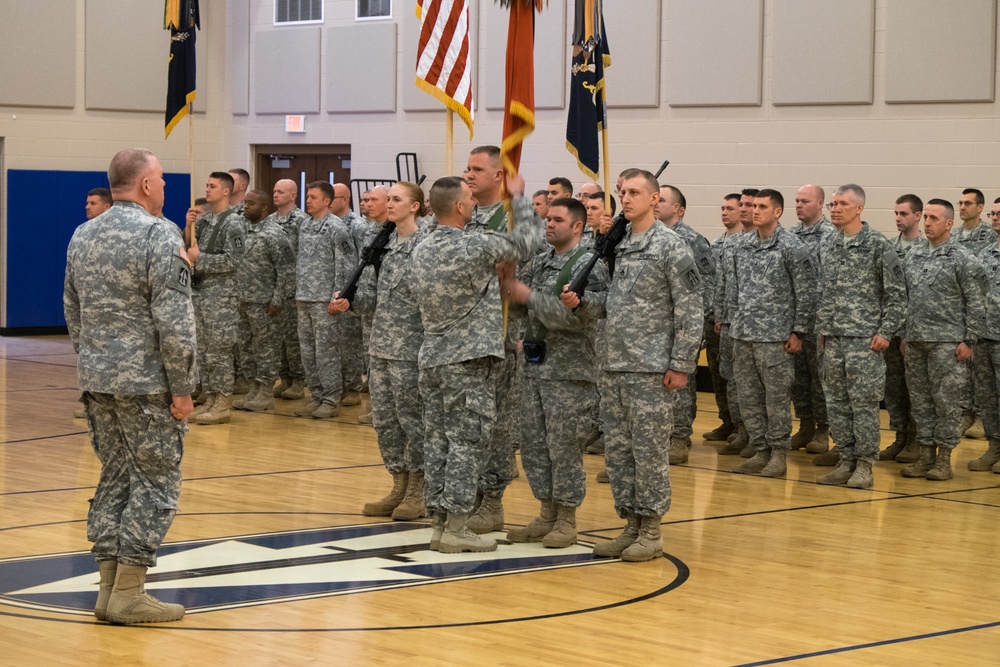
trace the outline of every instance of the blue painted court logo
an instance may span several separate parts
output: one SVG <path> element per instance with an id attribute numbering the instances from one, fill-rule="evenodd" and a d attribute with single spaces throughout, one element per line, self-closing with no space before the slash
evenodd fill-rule
<path id="1" fill-rule="evenodd" d="M 497 551 L 486 553 L 444 554 L 428 550 L 431 529 L 426 523 L 389 523 L 304 530 L 201 540 L 163 545 L 158 552 L 158 565 L 148 573 L 146 588 L 163 601 L 182 604 L 189 614 L 308 599 L 551 569 L 605 564 L 617 561 L 592 557 L 592 544 L 582 543 L 565 549 L 549 550 L 538 544 L 501 544 Z M 5 559 L 0 562 L 0 603 L 10 606 L 70 614 L 91 615 L 99 588 L 95 561 L 89 552 Z"/>

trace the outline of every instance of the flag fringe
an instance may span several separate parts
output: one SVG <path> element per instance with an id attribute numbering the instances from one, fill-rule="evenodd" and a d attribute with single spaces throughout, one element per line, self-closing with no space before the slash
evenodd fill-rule
<path id="1" fill-rule="evenodd" d="M 580 160 L 577 148 L 567 140 L 566 145 L 567 150 L 573 155 L 577 162 L 579 169 L 592 180 L 596 181 L 598 179 L 599 173 L 593 171 L 583 163 Z"/>
<path id="2" fill-rule="evenodd" d="M 415 80 L 418 88 L 438 99 L 447 107 L 451 109 L 458 114 L 468 127 L 470 134 L 470 139 L 473 139 L 473 121 L 471 113 L 464 105 L 446 93 L 418 76 Z"/>
<path id="3" fill-rule="evenodd" d="M 186 103 L 170 121 L 166 126 L 165 131 L 165 138 L 169 138 L 172 131 L 181 120 L 188 115 L 190 106 L 189 105 L 196 99 L 196 91 L 192 91 L 186 95 Z"/>

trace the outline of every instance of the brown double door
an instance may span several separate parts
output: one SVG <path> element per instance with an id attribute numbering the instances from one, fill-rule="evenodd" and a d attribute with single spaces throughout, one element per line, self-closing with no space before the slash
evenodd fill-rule
<path id="1" fill-rule="evenodd" d="M 304 195 L 304 184 L 315 181 L 337 182 L 350 186 L 351 176 L 351 147 L 347 145 L 257 145 L 255 149 L 256 158 L 255 187 L 271 193 L 276 180 L 289 179 L 299 185 L 299 206 L 304 209 L 302 202 Z M 352 201 L 352 209 L 356 207 Z"/>

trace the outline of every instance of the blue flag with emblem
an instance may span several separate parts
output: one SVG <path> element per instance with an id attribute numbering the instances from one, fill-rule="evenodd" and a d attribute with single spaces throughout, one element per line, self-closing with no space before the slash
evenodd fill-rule
<path id="1" fill-rule="evenodd" d="M 165 136 L 168 137 L 174 128 L 189 112 L 189 103 L 196 98 L 196 58 L 195 54 L 196 32 L 200 25 L 198 0 L 165 0 L 164 29 L 169 29 L 171 34 L 168 74 L 168 85 L 165 115 Z"/>
<path id="2" fill-rule="evenodd" d="M 602 13 L 602 0 L 576 0 L 572 53 L 570 98 L 566 137 L 568 150 L 576 157 L 581 170 L 596 181 L 600 166 L 600 133 L 605 130 L 607 121 L 604 68 L 610 66 L 611 61 Z"/>

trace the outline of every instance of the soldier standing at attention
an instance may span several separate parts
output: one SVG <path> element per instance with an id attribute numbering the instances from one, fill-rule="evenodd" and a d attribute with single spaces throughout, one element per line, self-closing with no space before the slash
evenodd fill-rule
<path id="1" fill-rule="evenodd" d="M 85 403 L 92 445 L 101 463 L 101 475 L 88 514 L 88 537 L 99 566 L 100 586 L 94 613 L 97 619 L 123 624 L 176 621 L 184 615 L 183 606 L 163 603 L 144 591 L 146 569 L 156 564 L 156 553 L 177 511 L 186 417 L 192 412 L 196 357 L 194 310 L 191 301 L 191 275 L 180 240 L 149 212 L 162 210 L 164 191 L 163 171 L 155 155 L 144 149 L 127 149 L 113 156 L 107 175 L 116 202 L 111 209 L 77 230 L 69 244 L 63 302 L 69 334 L 79 356 L 78 373 Z"/>
<path id="2" fill-rule="evenodd" d="M 681 238 L 656 222 L 655 207 L 659 197 L 659 185 L 651 172 L 637 169 L 625 170 L 620 191 L 623 213 L 630 222 L 629 232 L 617 249 L 616 268 L 607 294 L 595 293 L 593 306 L 606 313 L 606 343 L 601 408 L 606 444 L 606 461 L 616 512 L 628 522 L 620 536 L 593 548 L 596 556 L 619 557 L 626 561 L 648 561 L 663 554 L 660 520 L 670 507 L 669 446 L 678 391 L 685 386 L 696 365 L 702 335 L 703 311 L 700 277 L 692 252 Z M 563 292 L 562 303 L 571 308 L 581 307 L 580 300 L 574 292 Z M 608 233 L 613 222 L 608 212 L 602 222 L 602 233 Z"/>
<path id="3" fill-rule="evenodd" d="M 985 324 L 985 295 L 989 288 L 981 262 L 950 237 L 955 208 L 945 199 L 932 199 L 924 206 L 924 232 L 928 242 L 915 245 L 906 256 L 904 270 L 909 302 L 902 346 L 912 411 L 916 424 L 920 455 L 918 460 L 900 471 L 903 477 L 925 477 L 930 480 L 938 481 L 952 479 L 951 454 L 959 442 L 962 407 L 958 399 L 968 381 L 969 361 Z"/>
<path id="4" fill-rule="evenodd" d="M 987 451 L 977 459 L 968 462 L 968 469 L 972 471 L 991 471 L 1000 474 L 1000 378 L 1000 241 L 982 249 L 979 255 L 990 288 L 986 299 L 986 324 L 974 358 L 974 368 L 977 378 L 976 385 L 979 391 L 979 405 L 981 410 L 988 447 Z M 1000 197 L 994 201 L 990 216 L 994 230 L 1000 230 Z"/>
<path id="5" fill-rule="evenodd" d="M 581 243 L 586 210 L 580 201 L 570 198 L 558 198 L 549 205 L 545 239 L 552 246 L 531 260 L 520 273 L 520 281 L 511 278 L 502 282 L 501 289 L 511 303 L 510 316 L 528 317 L 523 346 L 525 360 L 521 410 L 521 459 L 533 494 L 541 503 L 540 515 L 524 528 L 511 530 L 506 537 L 513 542 L 542 542 L 545 547 L 568 547 L 577 541 L 576 509 L 582 504 L 586 490 L 586 478 L 583 466 L 583 452 L 593 431 L 590 415 L 596 411 L 598 403 L 594 321 L 600 316 L 593 293 L 606 290 L 607 271 L 599 261 L 588 277 L 586 307 L 570 311 L 559 301 L 562 291 L 586 265 L 593 251 Z"/>
<path id="6" fill-rule="evenodd" d="M 277 322 L 295 279 L 295 260 L 286 234 L 276 223 L 263 217 L 267 214 L 269 197 L 262 190 L 252 190 L 245 196 L 243 216 L 247 223 L 244 256 L 237 269 L 237 283 L 240 294 L 239 323 L 241 366 L 252 386 L 243 399 L 235 401 L 233 407 L 250 411 L 264 411 L 274 408 L 273 388 L 280 361 L 280 337 L 277 331 Z"/>
<path id="7" fill-rule="evenodd" d="M 332 303 L 346 276 L 354 270 L 357 261 L 353 238 L 345 226 L 328 211 L 333 195 L 333 188 L 328 182 L 317 181 L 307 184 L 306 207 L 309 218 L 299 226 L 299 248 L 296 267 L 296 300 L 301 355 L 311 398 L 311 403 L 294 411 L 295 416 L 323 419 L 338 416 L 343 384 L 340 359 L 337 319 L 348 315 L 335 313 Z"/>
<path id="8" fill-rule="evenodd" d="M 515 456 L 520 430 L 518 425 L 521 383 L 517 369 L 518 345 L 521 335 L 521 322 L 509 321 L 504 344 L 505 353 L 503 363 L 496 368 L 493 377 L 495 381 L 497 418 L 488 445 L 488 455 L 479 480 L 480 503 L 468 523 L 469 529 L 479 534 L 503 530 L 504 520 L 503 496 L 517 469 Z M 476 234 L 486 231 L 506 231 L 508 226 L 501 193 L 503 174 L 499 148 L 495 146 L 479 146 L 470 152 L 464 177 L 471 190 L 475 203 L 473 218 L 465 228 L 467 233 Z M 488 298 L 500 300 L 499 278 L 488 284 Z M 532 237 L 540 240 L 542 236 L 542 225 L 536 223 L 537 234 Z M 540 245 L 531 249 L 529 256 L 536 254 L 540 249 Z M 534 207 L 527 216 L 534 220 Z"/>
<path id="9" fill-rule="evenodd" d="M 811 249 L 778 224 L 785 202 L 777 190 L 766 189 L 759 192 L 754 201 L 753 223 L 755 228 L 735 250 L 733 274 L 736 279 L 736 297 L 730 333 L 733 339 L 734 377 L 739 388 L 740 410 L 755 452 L 750 459 L 735 468 L 734 472 L 782 478 L 786 473 L 786 455 L 790 445 L 791 424 L 790 389 L 794 375 L 792 356 L 802 350 L 802 337 L 811 330 L 815 313 L 816 261 Z"/>
<path id="10" fill-rule="evenodd" d="M 523 198 L 524 180 L 517 176 L 508 183 L 514 199 L 515 229 L 509 234 L 495 232 L 469 233 L 463 230 L 473 216 L 474 199 L 467 183 L 459 177 L 438 178 L 430 192 L 432 207 L 439 220 L 413 254 L 414 290 L 425 334 L 418 357 L 420 394 L 424 403 L 425 459 L 425 497 L 427 509 L 433 513 L 432 549 L 449 553 L 496 550 L 496 541 L 473 533 L 466 525 L 476 497 L 477 481 L 483 468 L 496 419 L 496 374 L 505 354 L 500 298 L 488 286 L 497 280 L 496 262 L 527 259 L 540 242 L 541 232 L 529 200 Z"/>
<path id="11" fill-rule="evenodd" d="M 390 187 L 388 199 L 388 218 L 397 225 L 379 269 L 375 266 L 366 267 L 354 303 L 354 310 L 361 314 L 372 316 L 373 326 L 379 333 L 371 341 L 370 386 L 373 420 L 382 459 L 393 480 L 392 489 L 384 498 L 365 504 L 362 511 L 365 516 L 391 516 L 397 520 L 412 520 L 425 516 L 424 491 L 424 430 L 421 397 L 418 388 L 418 354 L 424 337 L 420 313 L 413 291 L 413 251 L 426 235 L 426 231 L 417 227 L 416 217 L 426 215 L 423 191 L 414 183 L 400 182 Z M 340 298 L 334 300 L 335 312 L 345 312 L 351 304 Z"/>
<path id="12" fill-rule="evenodd" d="M 194 234 L 189 234 L 191 245 L 187 253 L 194 268 L 194 303 L 198 326 L 199 369 L 203 391 L 207 395 L 204 404 L 195 412 L 194 421 L 199 424 L 217 424 L 230 422 L 230 402 L 234 387 L 234 347 L 237 341 L 239 296 L 236 284 L 236 268 L 243 255 L 245 233 L 241 218 L 229 205 L 229 198 L 233 185 L 233 178 L 227 172 L 211 172 L 206 184 L 206 200 L 212 211 L 202 216 L 197 208 L 188 209 L 187 224 L 194 227 Z"/>
<path id="13" fill-rule="evenodd" d="M 363 340 L 363 326 L 360 318 L 352 316 L 338 317 L 341 360 L 341 367 L 344 385 L 344 393 L 341 404 L 347 408 L 361 404 L 360 394 L 362 387 L 362 376 L 367 373 L 366 352 L 367 347 Z M 350 208 L 350 188 L 341 182 L 333 185 L 334 195 L 329 211 L 342 221 L 352 236 L 358 255 L 365 246 L 366 237 L 369 229 L 368 224 L 358 217 Z"/>
<path id="14" fill-rule="evenodd" d="M 273 390 L 274 397 L 289 400 L 298 400 L 304 396 L 305 385 L 297 326 L 297 313 L 295 305 L 295 284 L 294 278 L 275 322 L 275 335 L 279 338 L 280 364 L 278 374 L 280 381 Z M 272 201 L 276 210 L 265 220 L 278 224 L 286 234 L 294 258 L 297 257 L 298 249 L 299 226 L 310 217 L 295 205 L 298 194 L 297 184 L 289 179 L 281 179 L 274 184 Z"/>
<path id="15" fill-rule="evenodd" d="M 723 422 L 720 426 L 703 434 L 704 441 L 726 441 L 736 430 L 730 409 L 727 390 L 727 380 L 722 376 L 720 366 L 720 337 L 715 325 L 717 318 L 710 310 L 711 317 L 706 312 L 705 343 L 706 356 L 711 377 L 719 418 Z M 711 247 L 716 268 L 716 281 L 723 256 L 723 251 L 730 238 L 742 231 L 739 218 L 739 207 L 740 193 L 730 193 L 724 197 L 721 207 L 721 219 L 725 230 L 724 234 L 713 241 Z M 715 302 L 713 286 L 712 303 L 714 308 Z"/>
<path id="16" fill-rule="evenodd" d="M 791 450 L 805 448 L 808 453 L 821 454 L 829 449 L 830 427 L 827 418 L 827 409 L 821 377 L 822 359 L 815 332 L 804 333 L 802 352 L 794 356 L 794 378 L 791 391 L 792 402 L 799 421 L 799 430 L 791 438 Z M 825 195 L 823 188 L 817 185 L 807 184 L 797 189 L 795 201 L 795 210 L 799 223 L 788 230 L 808 246 L 814 257 L 819 257 L 822 242 L 834 233 L 835 229 L 823 214 Z M 818 270 L 815 279 L 820 279 Z"/>
<path id="17" fill-rule="evenodd" d="M 830 425 L 839 451 L 840 460 L 835 470 L 817 479 L 824 484 L 846 484 L 852 488 L 869 488 L 873 485 L 872 467 L 878 456 L 880 439 L 879 404 L 885 383 L 885 363 L 883 354 L 904 323 L 906 296 L 901 262 L 888 241 L 860 218 L 866 199 L 864 191 L 859 185 L 849 184 L 836 189 L 831 201 L 831 219 L 837 231 L 823 241 L 821 249 L 819 292 L 816 330 L 822 350 L 824 388 Z"/>
<path id="18" fill-rule="evenodd" d="M 241 168 L 235 168 L 227 171 L 233 180 L 233 187 L 229 199 L 229 205 L 235 209 L 238 214 L 242 215 L 244 208 L 244 202 L 248 189 L 250 181 L 250 176 L 249 172 Z"/>
<path id="19" fill-rule="evenodd" d="M 903 359 L 900 349 L 902 329 L 893 338 L 884 354 L 886 365 L 886 377 L 884 399 L 889 418 L 889 428 L 896 433 L 894 441 L 879 454 L 879 460 L 894 460 L 901 463 L 911 463 L 917 460 L 920 451 L 916 443 L 916 428 L 912 417 Z M 919 224 L 922 217 L 923 201 L 915 194 L 905 194 L 896 199 L 894 211 L 898 235 L 890 242 L 902 265 L 910 248 L 925 239 Z"/>
<path id="20" fill-rule="evenodd" d="M 709 242 L 705 237 L 685 223 L 683 219 L 686 209 L 686 199 L 679 189 L 669 184 L 660 187 L 660 198 L 656 208 L 657 219 L 683 239 L 692 252 L 701 280 L 701 287 L 705 317 L 709 329 L 714 329 L 714 317 L 711 312 L 716 278 L 716 264 Z M 696 373 L 691 373 L 687 385 L 678 391 L 678 399 L 674 417 L 674 427 L 670 444 L 670 465 L 682 464 L 688 461 L 693 425 L 697 412 Z"/>

